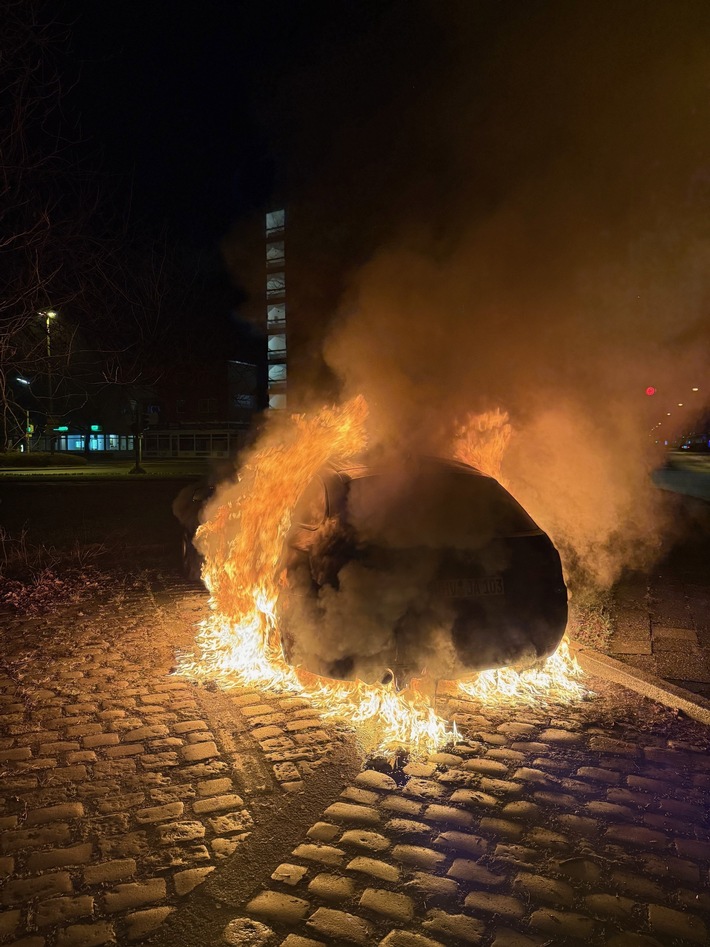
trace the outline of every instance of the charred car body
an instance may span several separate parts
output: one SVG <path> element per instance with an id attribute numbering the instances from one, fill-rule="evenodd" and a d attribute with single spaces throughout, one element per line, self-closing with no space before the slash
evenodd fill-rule
<path id="1" fill-rule="evenodd" d="M 294 511 L 284 550 L 285 587 L 279 599 L 278 614 L 283 648 L 287 661 L 335 679 L 386 680 L 393 675 L 399 685 L 425 673 L 438 678 L 457 679 L 487 668 L 531 664 L 554 652 L 567 624 L 567 595 L 559 555 L 550 539 L 497 481 L 462 463 L 423 458 L 390 467 L 330 463 L 308 485 Z"/>

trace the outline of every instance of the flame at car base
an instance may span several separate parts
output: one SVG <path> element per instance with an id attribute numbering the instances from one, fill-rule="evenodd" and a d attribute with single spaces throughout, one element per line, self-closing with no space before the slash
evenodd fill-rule
<path id="1" fill-rule="evenodd" d="M 361 396 L 338 408 L 327 408 L 312 416 L 294 416 L 274 434 L 265 436 L 243 464 L 237 481 L 219 491 L 197 536 L 206 559 L 202 576 L 210 593 L 211 616 L 202 623 L 197 640 L 198 655 L 182 658 L 178 671 L 197 680 L 215 680 L 225 688 L 243 685 L 301 694 L 320 710 L 322 716 L 356 726 L 363 748 L 368 752 L 392 753 L 401 748 L 416 756 L 457 740 L 457 730 L 435 711 L 436 682 L 413 681 L 401 691 L 394 685 L 329 680 L 288 664 L 283 657 L 275 610 L 279 591 L 279 560 L 292 509 L 309 480 L 331 456 L 354 456 L 366 447 L 367 405 Z M 457 685 L 462 696 L 489 702 L 537 702 L 542 699 L 563 702 L 580 699 L 586 691 L 579 680 L 581 671 L 564 640 L 557 652 L 537 668 L 518 671 L 511 668 L 481 672 Z M 456 451 L 464 438 L 469 453 L 478 433 L 498 429 L 508 421 L 498 411 L 494 417 L 471 416 L 465 430 L 459 431 Z M 485 467 L 486 440 L 479 437 L 476 455 L 480 467 Z M 497 453 L 488 467 L 499 467 L 500 438 L 487 439 Z"/>

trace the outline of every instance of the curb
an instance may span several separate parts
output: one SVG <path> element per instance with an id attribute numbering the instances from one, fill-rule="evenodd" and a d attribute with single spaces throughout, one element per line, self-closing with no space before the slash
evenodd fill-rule
<path id="1" fill-rule="evenodd" d="M 621 685 L 670 708 L 681 712 L 705 725 L 710 725 L 710 700 L 685 689 L 674 685 L 656 676 L 630 666 L 607 655 L 595 651 L 571 640 L 570 646 L 582 669 L 590 674 Z"/>

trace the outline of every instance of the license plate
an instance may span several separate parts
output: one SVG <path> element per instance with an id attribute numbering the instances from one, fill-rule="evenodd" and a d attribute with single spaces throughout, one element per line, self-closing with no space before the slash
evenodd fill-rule
<path id="1" fill-rule="evenodd" d="M 476 578 L 450 579 L 440 580 L 439 588 L 445 598 L 471 598 L 491 596 L 501 596 L 505 594 L 504 585 L 502 576 L 487 576 Z"/>

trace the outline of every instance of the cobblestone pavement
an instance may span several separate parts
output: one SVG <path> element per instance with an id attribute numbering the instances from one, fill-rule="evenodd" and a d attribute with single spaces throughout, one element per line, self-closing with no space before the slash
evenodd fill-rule
<path id="1" fill-rule="evenodd" d="M 710 537 L 710 504 L 702 504 L 700 510 L 693 510 L 698 525 L 688 525 L 687 530 L 695 538 L 687 540 L 646 573 L 627 577 L 615 590 L 614 623 L 615 629 L 610 646 L 610 654 L 626 663 L 705 697 L 710 697 Z"/>
<path id="2" fill-rule="evenodd" d="M 86 947 L 114 943 L 270 945 L 280 947 L 355 944 L 401 947 L 476 944 L 510 947 L 543 944 L 665 945 L 710 943 L 710 827 L 710 741 L 705 728 L 629 693 L 593 681 L 598 695 L 570 708 L 552 705 L 522 710 L 488 709 L 453 693 L 441 695 L 440 709 L 459 723 L 462 742 L 397 772 L 341 766 L 342 741 L 301 698 L 198 686 L 171 674 L 177 649 L 190 649 L 195 623 L 206 611 L 205 595 L 142 579 L 126 591 L 57 618 L 5 623 L 0 684 L 0 907 L 0 943 L 17 947 Z"/>

